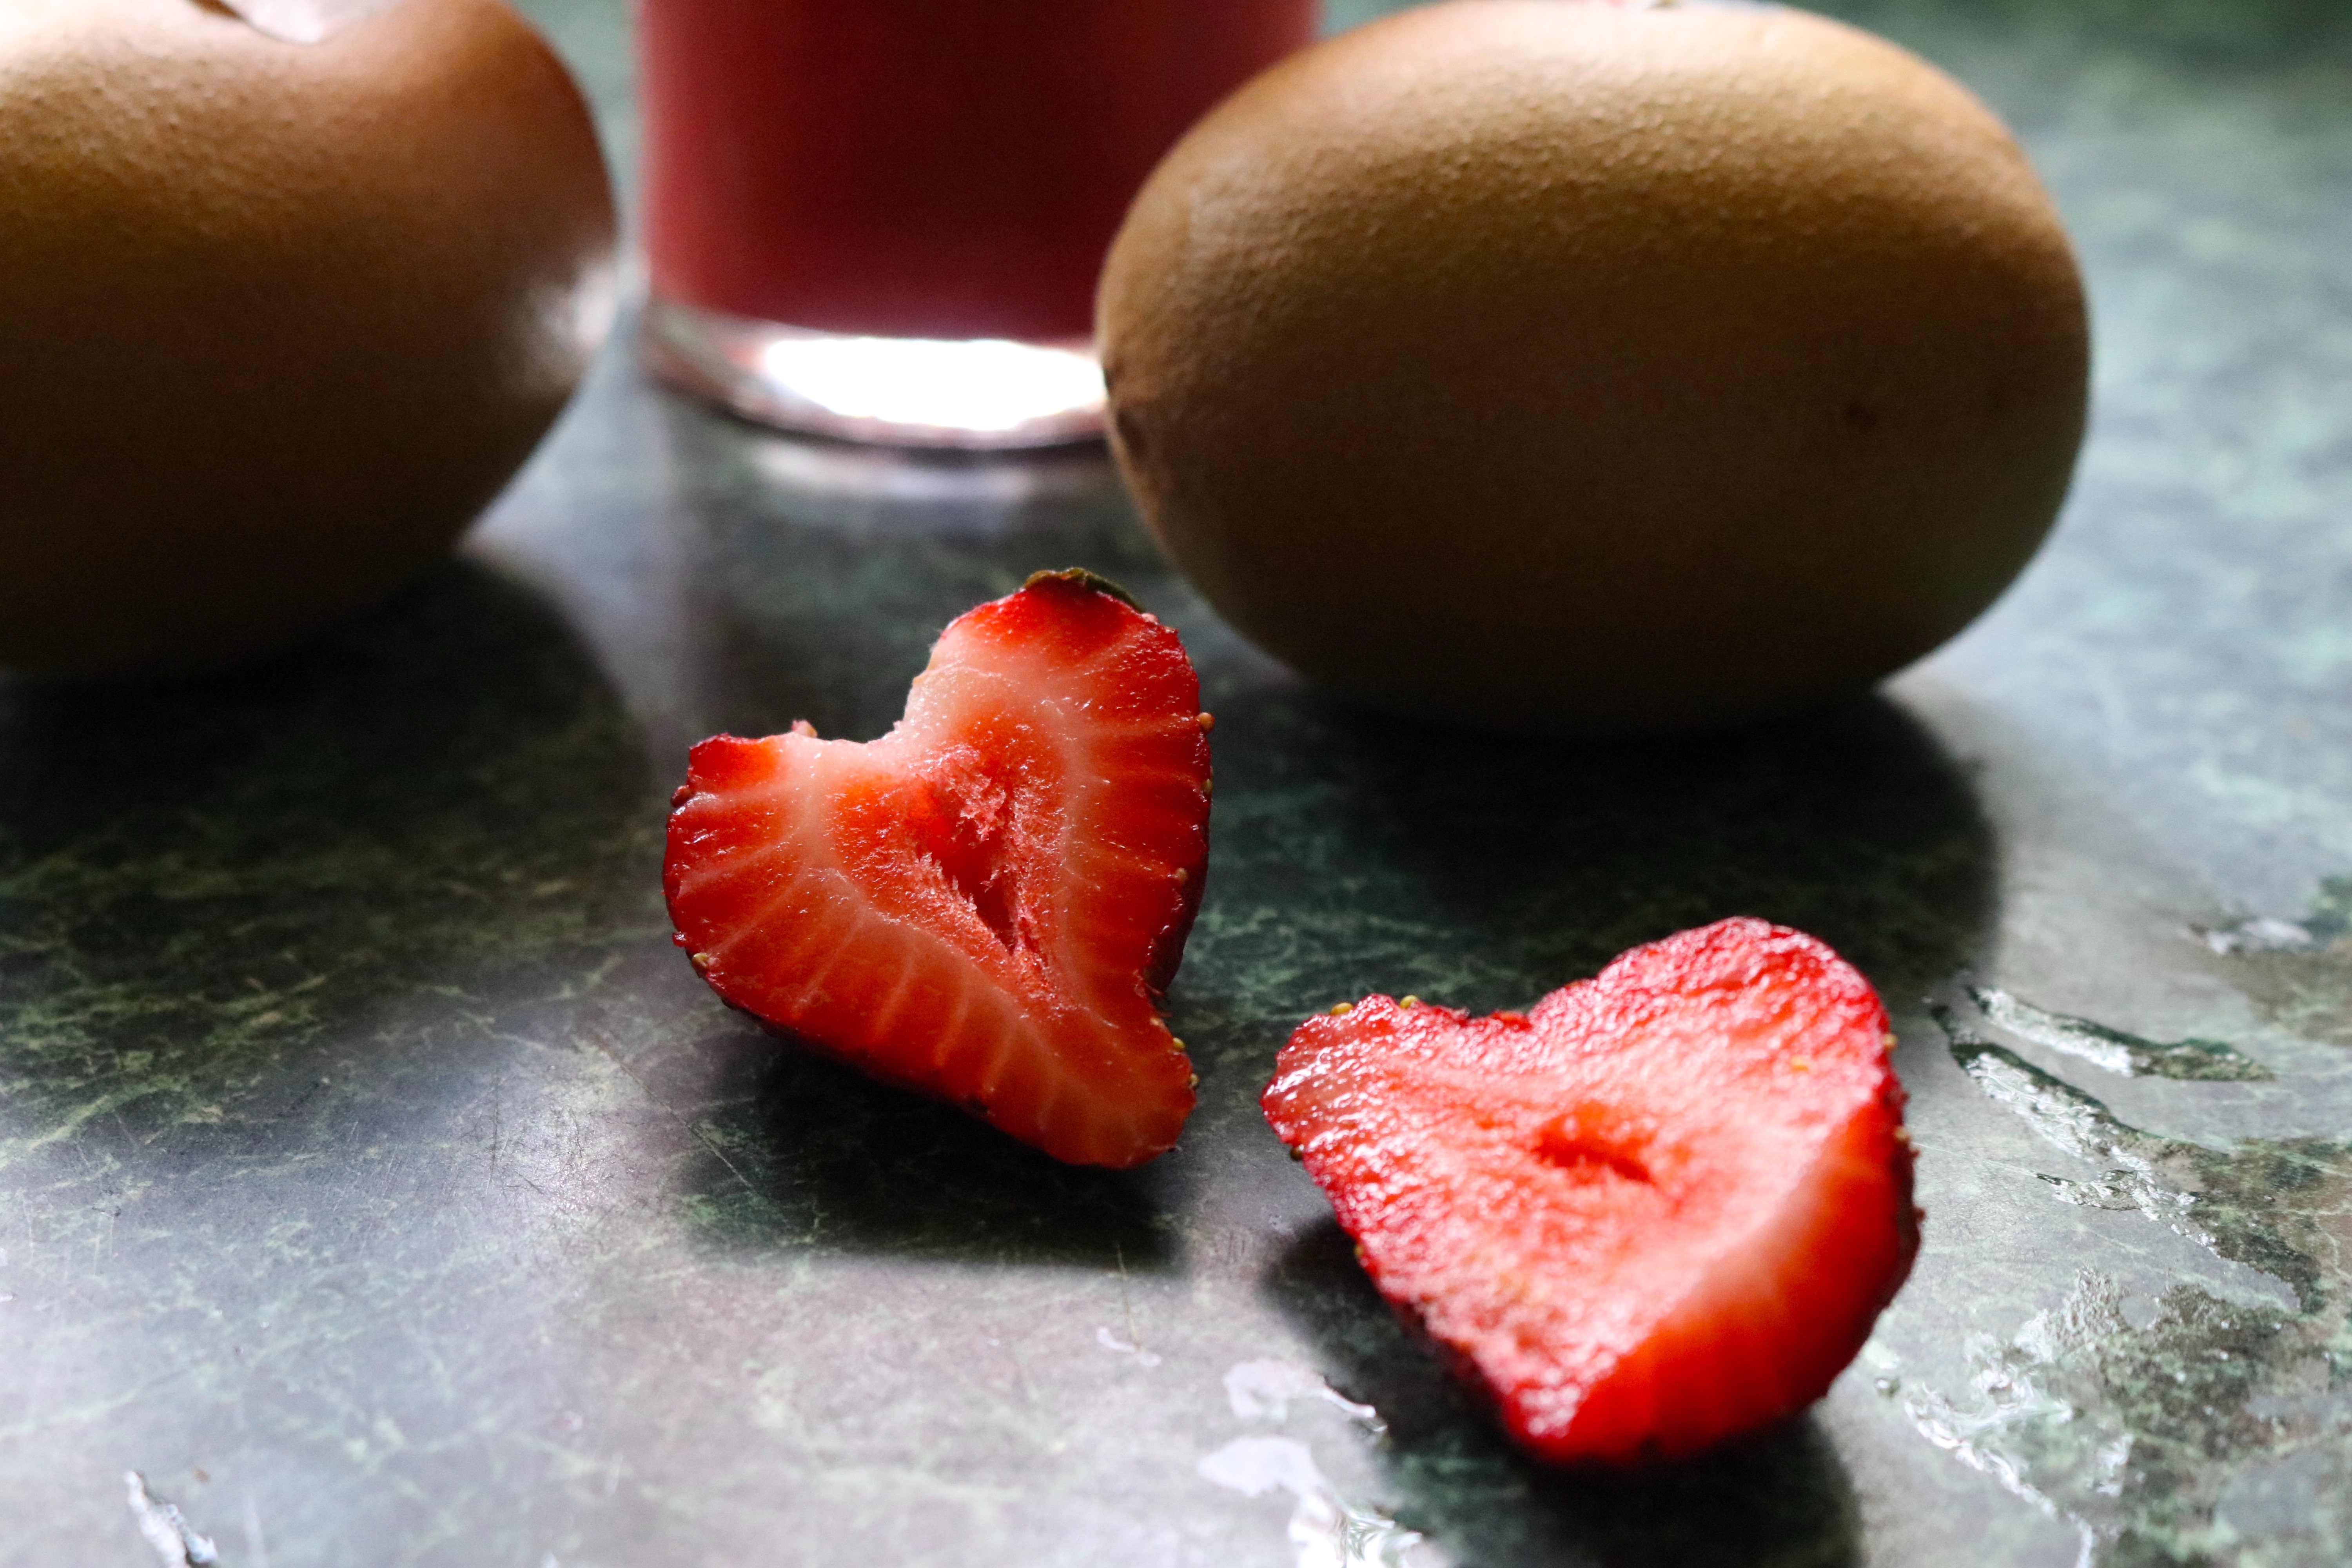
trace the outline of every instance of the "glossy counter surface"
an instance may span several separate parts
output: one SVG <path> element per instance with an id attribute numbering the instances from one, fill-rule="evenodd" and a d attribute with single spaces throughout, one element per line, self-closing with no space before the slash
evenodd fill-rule
<path id="1" fill-rule="evenodd" d="M 2098 331 L 2095 428 L 2061 529 L 2017 589 L 1963 639 L 1866 702 L 1759 731 L 1652 745 L 1533 746 L 1359 716 L 1325 702 L 1234 638 L 1159 562 L 1099 455 L 942 465 L 772 437 L 650 390 L 619 353 L 452 569 L 350 635 L 247 678 L 185 690 L 0 690 L 0 1505 L 14 1558 L 47 1564 L 154 1563 L 124 1493 L 133 1469 L 231 1564 L 620 1564 L 1295 1565 L 2337 1563 L 2352 1546 L 2352 6 L 2315 4 L 1948 4 L 1850 9 L 1975 85 L 2020 130 L 2081 243 Z M 1635 942 L 1738 911 L 1813 930 L 1865 968 L 1896 1013 L 1927 1222 L 1922 1259 L 1864 1356 L 1811 1416 L 1721 1457 L 1634 1479 L 1548 1475 L 1515 1458 L 1391 1320 L 1254 1104 L 1286 1030 L 1308 1011 L 1378 988 L 1480 1009 L 1523 1005 Z M 1186 636 L 1218 720 L 1213 871 L 1171 1020 L 1199 1062 L 1203 1102 L 1179 1151 L 1129 1175 L 1062 1170 L 965 1119 L 784 1049 L 718 1005 L 668 944 L 656 877 L 665 800 L 702 733 L 885 730 L 940 624 L 1037 569 L 1080 563 L 1120 579 Z M 541 0 L 532 6 L 597 95 L 616 157 L 633 142 L 619 5 Z"/>

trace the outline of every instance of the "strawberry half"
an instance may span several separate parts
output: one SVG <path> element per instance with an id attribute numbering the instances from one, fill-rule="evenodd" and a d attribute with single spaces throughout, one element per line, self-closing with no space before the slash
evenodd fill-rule
<path id="1" fill-rule="evenodd" d="M 1686 1456 L 1795 1413 L 1827 1391 L 1907 1273 L 1918 1245 L 1909 1154 L 1885 1013 L 1866 981 L 1816 939 L 1754 919 L 1734 919 L 1631 951 L 1592 980 L 1557 990 L 1529 1012 L 1485 1017 L 1378 996 L 1307 1021 L 1290 1038 L 1263 1102 L 1269 1121 L 1327 1194 L 1381 1292 L 1491 1399 L 1514 1438 L 1545 1460 L 1625 1463 Z"/>
<path id="2" fill-rule="evenodd" d="M 664 883 L 677 941 L 720 998 L 876 1077 L 950 1099 L 1067 1163 L 1129 1167 L 1171 1147 L 1194 1101 L 1191 1066 L 1157 1011 L 1198 908 L 1207 852 L 1210 717 L 1199 711 L 1199 681 L 1175 634 L 1099 579 L 1076 572 L 1036 575 L 1019 592 L 966 613 L 943 631 L 898 724 L 872 743 L 820 740 L 805 723 L 761 741 L 721 735 L 695 746 L 669 821 Z"/>

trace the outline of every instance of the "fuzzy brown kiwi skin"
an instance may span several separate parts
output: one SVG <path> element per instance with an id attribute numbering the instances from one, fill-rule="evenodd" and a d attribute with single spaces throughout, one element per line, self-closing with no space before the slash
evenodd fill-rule
<path id="1" fill-rule="evenodd" d="M 174 0 L 24 0 L 0 25 L 0 668 L 65 677 L 186 676 L 236 665 L 277 650 L 383 600 L 437 561 L 531 451 L 571 395 L 608 316 L 614 219 L 607 176 L 580 91 L 545 42 L 501 0 L 402 0 L 318 44 L 272 39 L 224 10 Z"/>
<path id="2" fill-rule="evenodd" d="M 1239 631 L 1339 694 L 1395 712 L 1521 731 L 1601 733 L 1690 728 L 1758 719 L 1862 689 L 1948 638 L 1994 599 L 2036 550 L 2066 492 L 2084 423 L 2089 341 L 2079 272 L 2056 213 L 2007 132 L 1957 83 L 1883 40 L 1798 11 L 1687 6 L 1642 12 L 1522 0 L 1460 0 L 1406 12 L 1330 40 L 1246 87 L 1179 143 L 1139 196 L 1108 258 L 1097 303 L 1115 451 L 1146 520 L 1176 564 Z"/>

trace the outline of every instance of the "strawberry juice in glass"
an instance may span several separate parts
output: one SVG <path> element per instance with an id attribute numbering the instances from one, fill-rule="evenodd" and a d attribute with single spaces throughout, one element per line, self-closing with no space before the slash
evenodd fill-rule
<path id="1" fill-rule="evenodd" d="M 646 326 L 649 360 L 663 378 L 771 424 L 854 438 L 946 447 L 1022 447 L 1087 438 L 1100 430 L 1101 385 L 1089 344 L 1094 279 L 1128 202 L 1158 159 L 1193 121 L 1239 83 L 1313 37 L 1318 0 L 638 0 L 646 227 L 652 285 Z"/>

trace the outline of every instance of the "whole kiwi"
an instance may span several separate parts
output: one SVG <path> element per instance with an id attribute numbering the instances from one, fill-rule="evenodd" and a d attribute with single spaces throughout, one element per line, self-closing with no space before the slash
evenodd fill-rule
<path id="1" fill-rule="evenodd" d="M 610 321 L 614 216 L 605 169 L 577 86 L 544 42 L 503 0 L 391 0 L 314 42 L 289 41 L 199 0 L 10 0 L 0 7 L 0 668 L 68 676 L 185 675 L 225 667 L 278 649 L 383 598 L 441 556 L 547 431 Z"/>
<path id="2" fill-rule="evenodd" d="M 1754 719 L 1865 687 L 1949 638 L 1998 595 L 2037 548 L 2064 497 L 2084 426 L 2089 348 L 2083 290 L 2066 234 L 2024 156 L 1992 113 L 1932 66 L 1863 31 L 1779 6 L 1686 5 L 1638 9 L 1543 0 L 1456 0 L 1401 14 L 1328 41 L 1257 79 L 1192 131 L 1140 192 L 1109 255 L 1097 302 L 1118 458 L 1146 518 L 1176 564 L 1242 633 L 1337 692 L 1398 713 L 1527 731 L 1657 731 Z"/>

